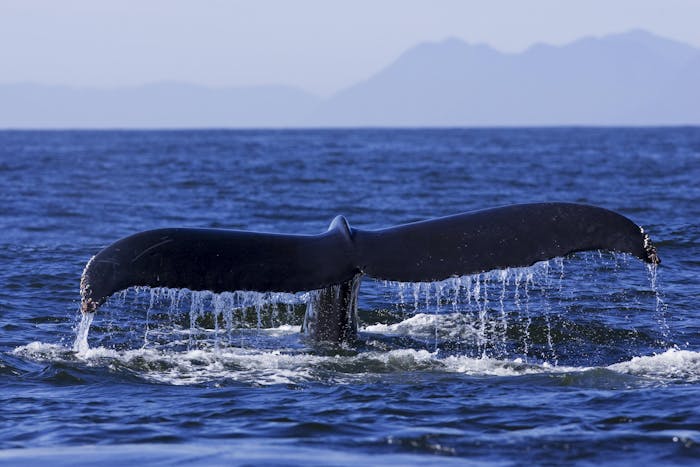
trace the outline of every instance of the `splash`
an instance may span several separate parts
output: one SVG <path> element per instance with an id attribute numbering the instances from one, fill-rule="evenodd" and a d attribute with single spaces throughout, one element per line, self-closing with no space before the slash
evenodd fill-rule
<path id="1" fill-rule="evenodd" d="M 675 348 L 671 348 L 662 353 L 649 356 L 634 357 L 629 361 L 611 365 L 608 368 L 617 372 L 661 380 L 677 381 L 681 382 L 696 382 L 700 381 L 700 353 L 686 350 L 682 350 Z"/>
<path id="2" fill-rule="evenodd" d="M 407 346 L 446 356 L 464 356 L 475 358 L 520 359 L 524 362 L 558 364 L 562 355 L 571 355 L 570 341 L 581 338 L 574 332 L 582 326 L 566 319 L 573 314 L 584 318 L 584 326 L 588 324 L 586 315 L 576 312 L 588 306 L 598 310 L 602 288 L 596 282 L 600 268 L 620 268 L 618 256 L 594 254 L 583 255 L 583 267 L 570 269 L 564 274 L 564 261 L 560 259 L 538 263 L 530 267 L 499 270 L 427 283 L 384 282 L 383 287 L 385 299 L 394 309 L 360 312 L 360 331 L 374 342 L 383 342 L 384 347 Z M 232 348 L 271 350 L 283 348 L 305 349 L 305 344 L 285 333 L 271 334 L 265 331 L 272 329 L 301 329 L 306 316 L 318 297 L 318 292 L 293 294 L 279 293 L 237 292 L 214 293 L 162 288 L 133 288 L 113 296 L 100 312 L 100 326 L 94 337 L 99 345 L 117 349 L 152 349 L 167 352 L 196 351 L 226 352 Z M 644 294 L 640 294 L 632 305 L 614 304 L 622 310 L 608 308 L 596 318 L 614 316 L 611 326 L 628 326 L 633 329 L 620 331 L 619 340 L 635 338 L 633 314 L 626 310 L 644 309 Z M 92 316 L 86 314 L 78 328 L 73 350 L 84 353 L 88 348 L 88 333 Z M 655 271 L 651 278 L 651 287 L 657 298 L 657 314 L 663 317 L 665 306 L 657 285 Z M 133 312 L 146 309 L 145 316 L 134 316 Z M 663 325 L 664 336 L 668 335 L 668 324 Z M 600 332 L 609 332 L 603 322 Z M 631 341 L 624 344 L 630 349 L 635 344 Z M 393 336 L 406 337 L 402 340 L 391 340 Z"/>
<path id="3" fill-rule="evenodd" d="M 540 262 L 530 267 L 512 268 L 453 278 L 433 283 L 407 283 L 385 282 L 386 296 L 392 296 L 396 304 L 397 314 L 414 316 L 423 315 L 451 316 L 446 320 L 435 319 L 433 351 L 438 351 L 441 347 L 466 349 L 468 354 L 499 358 L 518 357 L 528 360 L 533 357 L 557 365 L 563 355 L 571 355 L 572 349 L 561 348 L 583 337 L 572 333 L 583 326 L 601 333 L 611 333 L 629 341 L 616 344 L 632 349 L 636 338 L 646 340 L 648 335 L 662 335 L 661 344 L 668 347 L 672 334 L 665 317 L 666 307 L 654 275 L 647 287 L 636 272 L 644 266 L 636 261 L 631 261 L 628 255 L 591 252 L 576 255 L 578 264 L 565 270 L 565 261 L 561 258 Z M 460 341 L 444 342 L 444 325 L 460 336 Z M 657 319 L 656 325 L 651 325 L 643 319 L 654 306 Z M 393 333 L 395 322 L 383 321 L 388 333 Z M 366 328 L 371 332 L 380 332 L 381 326 Z M 655 306 L 650 300 L 650 289 L 656 298 Z M 401 327 L 411 326 L 409 321 Z"/>
<path id="4" fill-rule="evenodd" d="M 663 298 L 662 293 L 658 284 L 658 264 L 654 263 L 649 263 L 647 266 L 649 277 L 650 287 L 654 294 L 655 300 L 655 315 L 663 336 L 664 340 L 668 341 L 671 333 L 666 317 L 667 313 L 667 306 Z"/>
<path id="5" fill-rule="evenodd" d="M 323 355 L 291 351 L 287 349 L 268 350 L 233 348 L 171 352 L 149 348 L 119 350 L 96 347 L 77 354 L 59 345 L 33 342 L 13 349 L 12 354 L 37 361 L 96 367 L 108 367 L 110 371 L 138 377 L 149 382 L 173 385 L 213 384 L 218 386 L 238 383 L 260 386 L 287 384 L 295 385 L 312 383 L 333 384 L 365 384 L 369 381 L 408 373 L 435 372 L 473 377 L 493 376 L 502 377 L 546 376 L 541 384 L 561 384 L 551 380 L 550 376 L 562 376 L 562 384 L 581 384 L 608 387 L 613 377 L 615 384 L 644 387 L 651 385 L 682 384 L 700 381 L 700 353 L 674 349 L 650 356 L 636 357 L 623 362 L 605 366 L 589 366 L 555 365 L 545 362 L 528 363 L 519 358 L 472 357 L 461 355 L 442 356 L 435 352 L 416 349 L 396 349 L 385 351 L 371 351 L 348 355 L 335 354 Z"/>
<path id="6" fill-rule="evenodd" d="M 482 357 L 507 355 L 509 351 L 509 333 L 514 333 L 510 323 L 513 318 L 524 323 L 525 332 L 522 337 L 523 354 L 527 354 L 530 346 L 529 329 L 531 324 L 530 303 L 536 303 L 548 322 L 551 310 L 547 303 L 550 263 L 545 261 L 526 268 L 511 268 L 478 274 L 456 277 L 430 283 L 411 283 L 385 282 L 385 287 L 396 291 L 398 306 L 405 315 L 409 309 L 415 317 L 431 314 L 438 316 L 450 315 L 448 319 L 435 319 L 433 331 L 434 339 L 433 351 L 438 351 L 443 339 L 445 327 L 449 328 L 453 337 L 460 339 L 459 346 L 475 346 Z M 549 323 L 547 330 L 549 353 L 554 354 Z M 382 326 L 367 327 L 368 332 L 378 332 Z M 403 328 L 410 326 L 415 322 L 405 321 Z M 386 330 L 391 332 L 391 325 Z M 407 294 L 407 289 L 413 293 Z"/>
<path id="7" fill-rule="evenodd" d="M 263 293 L 244 291 L 216 293 L 205 291 L 192 291 L 185 289 L 134 287 L 114 295 L 100 311 L 101 319 L 108 321 L 107 337 L 122 333 L 125 340 L 135 343 L 132 335 L 138 332 L 136 328 L 142 325 L 143 331 L 138 346 L 145 348 L 158 348 L 164 345 L 175 347 L 185 346 L 189 350 L 208 347 L 235 346 L 247 347 L 256 345 L 255 334 L 240 332 L 246 330 L 259 330 L 288 325 L 301 325 L 301 317 L 305 308 L 315 295 L 311 292 L 297 294 L 279 293 Z M 95 313 L 85 313 L 78 328 L 74 347 L 77 352 L 88 349 L 88 331 Z M 130 316 L 128 325 L 122 325 L 125 313 L 146 308 L 145 314 L 140 325 L 141 318 Z"/>
<path id="8" fill-rule="evenodd" d="M 76 338 L 73 347 L 74 352 L 85 354 L 89 349 L 89 345 L 87 340 L 90 327 L 92 322 L 94 318 L 94 313 L 81 313 L 81 320 L 77 327 L 76 334 Z"/>
<path id="9" fill-rule="evenodd" d="M 94 314 L 84 314 L 76 330 L 76 339 L 72 349 L 36 342 L 15 349 L 14 353 L 36 360 L 105 367 L 157 383 L 177 385 L 206 384 L 226 385 L 232 382 L 256 385 L 323 383 L 328 384 L 357 384 L 386 375 L 428 371 L 473 376 L 517 377 L 535 375 L 562 375 L 561 384 L 609 384 L 610 379 L 625 385 L 700 381 L 700 353 L 672 348 L 650 356 L 632 356 L 619 363 L 585 366 L 558 358 L 570 338 L 581 338 L 574 327 L 567 336 L 562 316 L 576 313 L 577 307 L 585 306 L 587 293 L 593 298 L 591 306 L 599 306 L 600 285 L 595 282 L 599 268 L 618 268 L 617 260 L 601 265 L 602 258 L 584 259 L 589 277 L 572 268 L 565 275 L 563 261 L 545 262 L 526 268 L 514 268 L 426 283 L 385 283 L 382 290 L 397 297 L 385 299 L 396 308 L 359 326 L 366 340 L 362 348 L 309 349 L 298 337 L 306 308 L 317 298 L 314 293 L 292 294 L 246 292 L 215 293 L 184 290 L 136 288 L 117 294 L 100 313 L 101 326 L 93 330 L 98 345 L 90 347 L 87 340 Z M 662 317 L 666 310 L 655 269 L 650 271 L 650 289 L 634 297 L 654 299 L 657 315 Z M 109 337 L 134 334 L 133 339 L 110 345 Z M 146 309 L 145 316 L 134 318 L 133 312 Z M 571 282 L 577 286 L 574 293 L 567 292 Z M 613 314 L 608 308 L 603 315 Z"/>

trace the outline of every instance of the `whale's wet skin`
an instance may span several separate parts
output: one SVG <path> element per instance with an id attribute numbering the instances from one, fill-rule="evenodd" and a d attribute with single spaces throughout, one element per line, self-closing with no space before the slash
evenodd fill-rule
<path id="1" fill-rule="evenodd" d="M 452 302 L 456 308 L 462 286 L 459 276 L 501 270 L 503 286 L 501 301 L 504 301 L 509 267 L 529 267 L 537 262 L 585 251 L 607 251 L 629 253 L 654 266 L 660 264 L 658 252 L 644 229 L 622 215 L 600 207 L 571 203 L 527 203 L 480 210 L 372 231 L 351 228 L 343 216 L 336 217 L 326 232 L 313 236 L 220 229 L 198 229 L 176 228 L 147 230 L 121 239 L 106 247 L 88 261 L 80 281 L 81 309 L 82 313 L 93 313 L 112 295 L 131 287 L 182 288 L 215 293 L 242 291 L 289 293 L 313 290 L 308 296 L 302 329 L 306 339 L 338 345 L 357 341 L 358 297 L 363 277 L 393 281 L 416 281 L 413 287 L 430 287 L 429 282 L 448 281 L 437 288 L 436 307 L 440 308 L 442 291 L 448 284 L 454 289 Z M 516 296 L 522 277 L 526 277 L 525 288 L 529 288 L 528 274 L 521 273 L 516 280 Z M 480 300 L 480 279 L 476 276 L 475 301 Z M 471 302 L 471 277 L 466 282 L 466 296 Z M 260 304 L 257 308 L 258 328 L 261 323 Z M 219 311 L 215 310 L 214 321 L 218 324 Z M 244 309 L 244 302 L 235 306 Z"/>
<path id="2" fill-rule="evenodd" d="M 255 132 L 0 132 L 0 174 L 3 184 L 0 290 L 0 464 L 50 461 L 56 464 L 149 462 L 205 464 L 262 463 L 318 465 L 488 462 L 493 463 L 601 462 L 692 463 L 700 454 L 700 319 L 697 314 L 698 276 L 700 131 L 691 129 L 637 130 L 546 130 Z M 324 220 L 342 211 L 358 226 L 377 228 L 496 205 L 552 200 L 599 204 L 630 217 L 652 234 L 664 263 L 657 267 L 620 253 L 586 252 L 521 267 L 419 283 L 364 280 L 358 298 L 358 341 L 336 345 L 308 340 L 300 330 L 315 293 L 197 292 L 181 289 L 133 287 L 111 296 L 96 313 L 81 314 L 78 281 L 86 261 L 100 248 L 137 230 L 175 226 L 314 233 L 324 230 Z"/>

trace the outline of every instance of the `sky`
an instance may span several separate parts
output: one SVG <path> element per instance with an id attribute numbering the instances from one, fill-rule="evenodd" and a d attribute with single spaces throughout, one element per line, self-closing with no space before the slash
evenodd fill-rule
<path id="1" fill-rule="evenodd" d="M 74 86 L 113 87 L 165 81 L 185 82 L 210 86 L 291 85 L 324 97 L 364 79 L 391 63 L 405 50 L 419 43 L 454 37 L 473 43 L 485 43 L 504 52 L 519 52 L 536 43 L 564 44 L 585 36 L 597 36 L 639 29 L 700 47 L 700 1 L 696 0 L 429 0 L 361 0 L 345 1 L 323 0 L 197 0 L 0 0 L 0 84 L 23 82 Z"/>

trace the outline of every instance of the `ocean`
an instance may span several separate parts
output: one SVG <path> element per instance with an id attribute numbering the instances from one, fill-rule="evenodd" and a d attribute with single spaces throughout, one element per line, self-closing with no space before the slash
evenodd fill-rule
<path id="1" fill-rule="evenodd" d="M 162 465 L 617 465 L 698 465 L 700 458 L 700 225 L 700 127 L 670 128 L 427 129 L 120 131 L 1 131 L 0 140 L 0 465 L 124 465 L 131 462 Z M 323 232 L 335 215 L 344 214 L 353 227 L 372 229 L 501 205 L 546 201 L 589 203 L 617 211 L 644 227 L 656 244 L 663 263 L 655 269 L 628 255 L 594 252 L 433 283 L 394 283 L 364 279 L 359 298 L 360 340 L 351 346 L 318 346 L 302 338 L 299 331 L 308 294 L 212 293 L 161 289 L 131 289 L 113 296 L 88 323 L 81 323 L 79 281 L 86 262 L 103 247 L 124 236 L 146 229 L 175 226 L 312 234 Z"/>

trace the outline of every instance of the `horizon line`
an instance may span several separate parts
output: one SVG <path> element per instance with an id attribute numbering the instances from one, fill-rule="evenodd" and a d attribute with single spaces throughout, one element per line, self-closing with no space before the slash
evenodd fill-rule
<path id="1" fill-rule="evenodd" d="M 388 125 L 330 126 L 275 126 L 233 127 L 216 126 L 206 127 L 75 127 L 0 127 L 0 132 L 159 132 L 169 132 L 226 131 L 237 132 L 260 131 L 299 132 L 310 131 L 426 131 L 479 130 L 555 130 L 578 129 L 582 130 L 611 129 L 700 129 L 700 123 L 656 124 L 622 124 L 554 124 L 532 125 L 431 125 L 409 126 Z"/>

